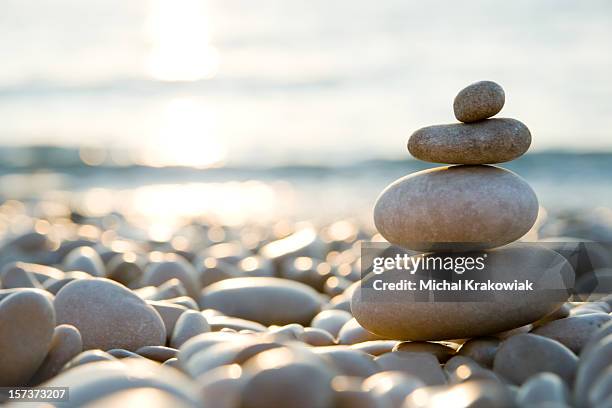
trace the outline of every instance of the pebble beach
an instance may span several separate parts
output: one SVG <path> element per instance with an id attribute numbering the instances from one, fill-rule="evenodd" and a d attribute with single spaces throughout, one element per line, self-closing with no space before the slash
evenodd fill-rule
<path id="1" fill-rule="evenodd" d="M 276 218 L 226 224 L 200 216 L 184 217 L 161 235 L 151 234 L 133 214 L 116 210 L 94 215 L 84 211 L 71 199 L 5 198 L 0 205 L 0 387 L 69 387 L 69 400 L 52 402 L 57 407 L 192 407 L 237 408 L 299 407 L 310 408 L 525 407 L 612 407 L 612 298 L 611 294 L 552 302 L 545 299 L 514 300 L 498 308 L 494 304 L 412 303 L 369 304 L 359 296 L 363 279 L 361 242 L 388 242 L 410 250 L 425 252 L 449 249 L 438 243 L 453 242 L 469 243 L 495 254 L 511 243 L 592 241 L 605 243 L 612 238 L 612 209 L 599 208 L 597 212 L 551 212 L 539 205 L 536 193 L 519 175 L 492 165 L 516 159 L 528 150 L 532 138 L 526 126 L 514 119 L 490 119 L 504 107 L 504 90 L 493 82 L 479 82 L 459 92 L 453 106 L 458 124 L 425 127 L 412 134 L 407 148 L 417 159 L 454 166 L 419 172 L 391 184 L 374 204 L 373 223 L 356 218 L 298 219 L 279 214 Z M 604 280 L 611 279 L 612 253 L 603 244 L 591 254 L 590 272 Z M 526 259 L 517 271 L 508 266 L 502 273 L 528 277 L 538 273 L 539 267 Z M 16 402 L 3 392 L 0 401 L 11 406 L 50 406 L 40 402 Z M 468 207 L 477 209 L 457 222 L 445 222 Z M 397 197 L 411 197 L 410 206 Z"/>

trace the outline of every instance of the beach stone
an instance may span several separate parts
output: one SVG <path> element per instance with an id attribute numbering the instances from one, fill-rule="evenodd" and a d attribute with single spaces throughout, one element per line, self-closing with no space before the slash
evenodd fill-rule
<path id="1" fill-rule="evenodd" d="M 138 256 L 130 251 L 125 253 L 120 253 L 113 256 L 107 264 L 108 277 L 126 286 L 130 286 L 132 283 L 137 282 L 142 278 L 143 270 L 138 260 Z"/>
<path id="2" fill-rule="evenodd" d="M 453 107 L 455 116 L 460 122 L 472 122 L 477 121 L 491 117 L 500 112 L 504 105 L 505 101 L 505 94 L 503 88 L 495 82 L 489 81 L 480 81 L 469 85 L 461 90 L 454 99 Z"/>
<path id="3" fill-rule="evenodd" d="M 592 348 L 605 338 L 610 335 L 612 335 L 612 320 L 603 325 L 591 335 L 589 339 L 586 344 L 582 347 L 581 356 L 582 356 L 586 353 Z"/>
<path id="4" fill-rule="evenodd" d="M 396 345 L 393 349 L 393 351 L 411 352 L 432 354 L 438 359 L 440 363 L 445 363 L 449 359 L 455 354 L 455 349 L 442 344 L 422 341 L 416 341 L 414 342 L 402 342 Z"/>
<path id="5" fill-rule="evenodd" d="M 393 340 L 370 340 L 372 341 L 367 341 L 350 345 L 351 349 L 359 350 L 367 353 L 371 355 L 376 356 L 386 353 L 391 352 L 395 346 L 399 343 L 399 341 Z"/>
<path id="6" fill-rule="evenodd" d="M 397 180 L 388 186 L 379 197 L 374 208 L 374 222 L 381 235 L 391 243 L 407 249 L 427 251 L 454 250 L 457 242 L 465 245 L 461 249 L 472 249 L 465 244 L 471 244 L 475 250 L 498 247 L 515 241 L 528 232 L 535 222 L 538 212 L 538 203 L 535 193 L 525 181 L 510 171 L 491 166 L 451 166 L 429 169 L 411 174 Z"/>
<path id="7" fill-rule="evenodd" d="M 64 272 L 57 268 L 45 265 L 40 264 L 21 262 L 17 262 L 18 266 L 35 277 L 39 283 L 43 284 L 48 281 L 57 281 L 62 279 L 66 276 Z"/>
<path id="8" fill-rule="evenodd" d="M 6 289 L 17 288 L 28 288 L 43 289 L 43 287 L 36 277 L 27 270 L 26 265 L 20 262 L 14 262 L 4 266 L 0 272 L 0 279 L 1 287 Z"/>
<path id="9" fill-rule="evenodd" d="M 180 315 L 174 328 L 170 343 L 171 347 L 178 349 L 181 345 L 194 336 L 210 331 L 210 327 L 205 317 L 200 313 L 192 310 L 188 310 Z"/>
<path id="10" fill-rule="evenodd" d="M 563 344 L 578 355 L 581 351 L 583 346 L 588 342 L 590 337 L 602 326 L 611 320 L 611 316 L 603 314 L 591 314 L 572 316 L 552 321 L 533 330 L 531 333 L 551 338 Z"/>
<path id="11" fill-rule="evenodd" d="M 322 300 L 315 290 L 308 286 L 300 283 L 278 278 L 262 277 L 247 277 L 241 278 L 228 279 L 209 286 L 203 290 L 200 300 L 201 308 L 212 308 L 218 310 L 227 315 L 258 322 L 264 325 L 298 323 L 306 326 L 321 309 Z"/>
<path id="12" fill-rule="evenodd" d="M 202 260 L 201 265 L 197 269 L 197 273 L 200 286 L 204 288 L 215 283 L 226 279 L 242 277 L 240 269 L 232 263 L 222 261 L 212 257 L 208 257 Z"/>
<path id="13" fill-rule="evenodd" d="M 561 378 L 555 374 L 548 372 L 544 372 L 530 377 L 519 389 L 517 397 L 517 402 L 519 406 L 537 406 L 537 404 L 550 403 L 554 403 L 562 405 L 569 405 L 569 391 L 567 386 Z"/>
<path id="14" fill-rule="evenodd" d="M 134 388 L 116 392 L 98 399 L 85 405 L 84 408 L 106 408 L 110 407 L 117 408 L 130 408 L 136 406 L 145 406 L 148 408 L 165 408 L 169 407 L 178 408 L 195 408 L 199 405 L 193 405 L 176 397 L 169 393 L 150 387 Z"/>
<path id="15" fill-rule="evenodd" d="M 177 321 L 182 314 L 188 310 L 187 308 L 181 305 L 171 303 L 163 301 L 147 301 L 146 303 L 151 306 L 157 311 L 161 318 L 163 322 L 168 341 L 170 341 L 172 335 Z"/>
<path id="16" fill-rule="evenodd" d="M 63 266 L 64 271 L 83 271 L 95 277 L 104 277 L 106 274 L 106 269 L 102 260 L 97 252 L 92 247 L 86 246 L 80 246 L 70 251 L 64 258 L 62 268 Z"/>
<path id="17" fill-rule="evenodd" d="M 504 385 L 488 381 L 469 381 L 448 387 L 427 387 L 418 389 L 413 392 L 407 397 L 403 408 L 418 408 L 455 406 L 453 402 L 457 402 L 457 406 L 479 408 L 477 407 L 515 408 L 514 398 L 512 392 Z"/>
<path id="18" fill-rule="evenodd" d="M 584 350 L 581 356 L 576 374 L 576 378 L 574 383 L 573 392 L 575 405 L 579 407 L 588 407 L 588 403 L 589 391 L 596 381 L 601 377 L 602 373 L 612 365 L 612 335 L 608 335 L 592 346 Z"/>
<path id="19" fill-rule="evenodd" d="M 138 354 L 135 353 L 124 349 L 110 349 L 112 350 L 107 350 L 107 353 L 114 357 L 118 359 L 133 358 L 144 358 Z"/>
<path id="20" fill-rule="evenodd" d="M 79 407 L 88 403 L 128 389 L 153 388 L 168 393 L 192 407 L 201 406 L 197 385 L 189 378 L 179 371 L 142 358 L 135 359 L 129 358 L 123 360 L 103 361 L 96 361 L 66 370 L 44 385 L 52 387 L 70 387 L 70 399 L 68 403 L 61 403 L 57 406 Z"/>
<path id="21" fill-rule="evenodd" d="M 372 333 L 368 331 L 363 327 L 359 323 L 356 319 L 352 318 L 352 319 L 345 323 L 338 335 L 338 340 L 339 344 L 352 344 L 375 340 L 385 340 L 385 338 Z"/>
<path id="22" fill-rule="evenodd" d="M 452 384 L 461 383 L 466 381 L 481 380 L 487 380 L 499 383 L 504 383 L 505 381 L 492 371 L 482 366 L 472 359 L 461 355 L 456 355 L 447 361 L 444 367 L 444 371 L 447 373 L 449 381 Z"/>
<path id="23" fill-rule="evenodd" d="M 374 395 L 382 397 L 390 402 L 390 408 L 402 408 L 405 398 L 417 389 L 425 387 L 425 383 L 416 376 L 412 376 L 400 371 L 385 371 L 373 375 L 365 379 L 362 385 L 362 388 Z"/>
<path id="24" fill-rule="evenodd" d="M 167 302 L 174 304 L 181 305 L 187 308 L 193 310 L 198 311 L 200 310 L 198 305 L 194 299 L 188 296 L 181 296 L 177 297 L 165 299 L 163 299 Z"/>
<path id="25" fill-rule="evenodd" d="M 51 345 L 56 319 L 55 313 L 52 302 L 48 297 L 36 291 L 30 290 L 20 290 L 0 300 L 0 386 L 23 386 L 32 377 L 43 362 Z"/>
<path id="26" fill-rule="evenodd" d="M 220 331 L 224 329 L 232 329 L 236 331 L 247 330 L 255 332 L 262 332 L 266 331 L 266 326 L 259 323 L 244 319 L 226 316 L 215 316 L 207 319 L 210 325 L 212 331 Z"/>
<path id="27" fill-rule="evenodd" d="M 219 367 L 211 370 L 196 378 L 198 384 L 202 401 L 210 402 L 215 401 L 210 405 L 214 408 L 235 408 L 240 407 L 241 393 L 248 379 L 246 375 L 243 375 L 243 369 L 237 364 L 232 364 Z"/>
<path id="28" fill-rule="evenodd" d="M 352 315 L 348 312 L 340 310 L 324 310 L 317 314 L 313 319 L 311 323 L 312 327 L 324 330 L 330 333 L 333 337 L 337 337 L 344 324 L 352 319 Z"/>
<path id="29" fill-rule="evenodd" d="M 242 408 L 267 408 L 272 407 L 285 408 L 325 408 L 333 406 L 334 394 L 330 384 L 335 373 L 313 354 L 305 350 L 281 347 L 263 352 L 246 362 L 243 368 L 251 377 L 245 385 L 242 394 Z"/>
<path id="30" fill-rule="evenodd" d="M 80 353 L 75 356 L 67 363 L 62 367 L 62 371 L 64 371 L 83 365 L 95 362 L 102 361 L 115 361 L 119 359 L 110 354 L 104 351 L 96 349 L 97 350 L 87 350 Z"/>
<path id="31" fill-rule="evenodd" d="M 68 284 L 59 291 L 54 302 L 57 314 L 57 319 L 60 324 L 70 324 L 76 327 L 81 333 L 84 349 L 99 349 L 106 350 L 116 348 L 122 348 L 132 352 L 145 345 L 165 345 L 166 335 L 164 324 L 159 314 L 150 305 L 120 284 L 104 278 L 95 278 L 74 281 Z"/>
<path id="32" fill-rule="evenodd" d="M 440 367 L 440 363 L 434 355 L 425 353 L 420 353 L 400 351 L 393 352 L 384 354 L 375 358 L 374 361 L 381 367 L 381 371 L 399 371 L 418 378 L 423 381 L 426 385 L 439 385 L 446 384 L 446 377 Z"/>
<path id="33" fill-rule="evenodd" d="M 159 286 L 163 284 L 167 281 L 174 278 L 178 279 L 183 285 L 186 290 L 188 295 L 194 299 L 198 298 L 200 286 L 198 280 L 197 272 L 192 265 L 185 260 L 182 256 L 172 253 L 163 254 L 163 258 L 157 261 L 150 263 L 145 269 L 141 281 L 141 286 Z"/>
<path id="34" fill-rule="evenodd" d="M 150 295 L 143 297 L 147 300 L 157 300 L 155 301 L 171 299 L 179 297 L 186 296 L 187 292 L 181 281 L 175 278 L 173 278 L 158 286 L 156 291 Z"/>
<path id="35" fill-rule="evenodd" d="M 328 346 L 324 347 L 318 347 L 313 350 L 314 353 L 327 359 L 333 364 L 342 375 L 363 378 L 371 376 L 379 371 L 379 366 L 374 362 L 372 357 L 364 352 L 352 349 L 346 346 Z"/>
<path id="36" fill-rule="evenodd" d="M 439 163 L 473 165 L 502 163 L 513 160 L 523 155 L 528 149 L 531 143 L 531 135 L 528 128 L 518 120 L 506 118 L 484 120 L 478 123 L 437 125 L 421 128 L 412 134 L 408 142 L 408 150 L 417 159 L 429 162 Z"/>
<path id="37" fill-rule="evenodd" d="M 386 399 L 368 392 L 361 387 L 362 382 L 359 378 L 344 376 L 336 376 L 332 381 L 331 385 L 334 392 L 334 408 L 379 408 L 384 407 L 389 404 Z"/>
<path id="38" fill-rule="evenodd" d="M 185 342 L 179 350 L 177 357 L 183 363 L 185 363 L 198 353 L 201 352 L 214 345 L 229 342 L 242 340 L 243 336 L 236 333 L 218 332 L 207 332 L 194 337 Z"/>
<path id="39" fill-rule="evenodd" d="M 53 377 L 60 372 L 63 366 L 80 353 L 82 352 L 82 339 L 79 331 L 75 326 L 63 324 L 55 327 L 49 350 L 44 360 L 34 376 L 30 381 L 30 385 L 37 385 Z"/>
<path id="40" fill-rule="evenodd" d="M 604 370 L 596 380 L 590 389 L 588 395 L 588 401 L 591 407 L 607 407 L 612 406 L 612 366 Z"/>
<path id="41" fill-rule="evenodd" d="M 321 346 L 327 346 L 334 345 L 335 343 L 334 337 L 328 332 L 322 329 L 307 327 L 303 331 L 299 336 L 298 334 L 298 339 L 303 342 L 316 347 Z"/>
<path id="42" fill-rule="evenodd" d="M 458 354 L 464 356 L 468 357 L 485 367 L 492 367 L 495 355 L 501 342 L 497 337 L 478 337 L 471 339 L 464 343 L 458 351 Z"/>
<path id="43" fill-rule="evenodd" d="M 562 256 L 551 250 L 531 245 L 517 243 L 503 248 L 487 251 L 487 278 L 494 282 L 507 282 L 511 279 L 528 280 L 534 283 L 533 291 L 520 292 L 521 302 L 516 301 L 517 291 L 478 292 L 478 298 L 469 298 L 470 293 L 455 293 L 451 299 L 447 291 L 376 291 L 371 284 L 379 278 L 389 282 L 396 282 L 402 279 L 419 279 L 429 276 L 420 270 L 415 271 L 415 275 L 409 275 L 403 270 L 389 270 L 380 275 L 368 274 L 353 295 L 351 306 L 352 312 L 359 324 L 369 331 L 387 339 L 410 340 L 448 340 L 489 335 L 525 325 L 550 313 L 566 301 L 568 296 L 566 289 L 573 279 L 573 269 Z M 418 297 L 424 294 L 445 301 L 424 301 Z"/>
<path id="44" fill-rule="evenodd" d="M 179 350 L 173 348 L 162 346 L 144 346 L 137 350 L 136 353 L 144 357 L 154 361 L 163 362 L 171 358 L 175 358 Z"/>
<path id="45" fill-rule="evenodd" d="M 568 384 L 572 383 L 578 362 L 576 355 L 569 349 L 555 340 L 533 334 L 519 334 L 504 341 L 500 346 L 495 357 L 493 367 L 494 371 L 515 384 L 522 384 L 530 377 L 542 372 L 551 372 L 556 374 Z"/>

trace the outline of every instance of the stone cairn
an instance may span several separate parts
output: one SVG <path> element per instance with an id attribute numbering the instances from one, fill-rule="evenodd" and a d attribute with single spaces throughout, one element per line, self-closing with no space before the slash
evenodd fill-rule
<path id="1" fill-rule="evenodd" d="M 498 283 L 511 279 L 538 281 L 544 287 L 555 284 L 553 274 L 546 274 L 552 264 L 568 267 L 567 263 L 554 251 L 527 245 L 499 248 L 524 236 L 534 225 L 538 212 L 538 199 L 528 184 L 514 173 L 491 164 L 510 161 L 523 155 L 530 146 L 531 136 L 527 127 L 518 120 L 506 118 L 489 119 L 503 108 L 505 97 L 503 89 L 495 82 L 484 81 L 473 84 L 460 91 L 454 101 L 454 114 L 463 123 L 429 126 L 413 132 L 408 142 L 408 150 L 414 157 L 426 161 L 453 164 L 410 174 L 391 183 L 378 198 L 374 211 L 375 225 L 384 238 L 392 244 L 408 250 L 438 254 L 448 251 L 469 250 L 488 251 L 486 275 Z M 565 299 L 553 299 L 537 293 L 494 295 L 494 301 L 417 302 L 406 293 L 388 293 L 382 302 L 362 295 L 364 284 L 353 296 L 352 311 L 359 323 L 369 331 L 386 338 L 406 340 L 445 340 L 490 335 L 532 323 L 559 308 Z"/>

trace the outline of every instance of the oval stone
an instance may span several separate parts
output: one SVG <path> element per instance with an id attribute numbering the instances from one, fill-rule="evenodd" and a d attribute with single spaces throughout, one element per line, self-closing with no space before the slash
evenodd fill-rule
<path id="1" fill-rule="evenodd" d="M 53 377 L 60 372 L 63 366 L 80 353 L 82 352 L 82 339 L 80 333 L 74 326 L 68 325 L 60 325 L 55 327 L 50 348 L 43 362 L 34 376 L 30 381 L 30 385 L 37 385 Z"/>
<path id="2" fill-rule="evenodd" d="M 531 143 L 531 135 L 529 129 L 520 121 L 509 118 L 496 118 L 475 123 L 435 125 L 422 128 L 414 132 L 410 137 L 408 143 L 408 150 L 417 159 L 429 162 L 455 164 L 491 164 L 511 161 L 523 155 L 528 149 Z"/>
<path id="3" fill-rule="evenodd" d="M 200 305 L 203 309 L 208 308 L 216 309 L 229 316 L 245 319 L 261 323 L 265 325 L 283 325 L 291 323 L 298 323 L 306 326 L 321 309 L 321 299 L 316 291 L 307 285 L 279 278 L 261 277 L 247 277 L 223 280 L 205 288 L 200 299 Z"/>
<path id="4" fill-rule="evenodd" d="M 500 112 L 504 105 L 505 101 L 505 94 L 503 88 L 495 82 L 489 81 L 479 81 L 468 86 L 461 90 L 454 99 L 453 107 L 455 116 L 460 122 L 473 122 L 491 117 Z"/>
<path id="5" fill-rule="evenodd" d="M 539 335 L 551 338 L 563 344 L 577 354 L 580 353 L 583 347 L 597 330 L 611 319 L 609 315 L 602 313 L 589 314 L 573 316 L 561 319 L 555 320 L 533 330 L 533 333 Z"/>
<path id="6" fill-rule="evenodd" d="M 451 166 L 434 168 L 411 174 L 395 181 L 384 190 L 377 200 L 374 210 L 374 221 L 377 229 L 386 240 L 403 248 L 423 251 L 456 249 L 458 243 L 462 244 L 462 248 L 494 248 L 513 242 L 528 232 L 535 222 L 538 212 L 538 203 L 536 195 L 527 183 L 512 172 L 494 166 Z"/>
<path id="7" fill-rule="evenodd" d="M 66 285 L 58 293 L 54 302 L 56 310 L 58 323 L 74 325 L 80 332 L 83 340 L 83 346 L 84 350 L 93 349 L 107 350 L 117 348 L 134 351 L 141 347 L 149 345 L 165 345 L 166 335 L 164 324 L 160 316 L 153 308 L 127 288 L 113 281 L 102 278 L 76 280 Z"/>
<path id="8" fill-rule="evenodd" d="M 532 334 L 521 334 L 512 337 L 502 343 L 495 357 L 493 370 L 514 384 L 521 384 L 534 375 L 544 372 L 550 372 L 556 374 L 568 384 L 572 384 L 578 363 L 578 359 L 574 353 L 559 342 L 545 337 Z"/>
<path id="9" fill-rule="evenodd" d="M 418 281 L 419 271 L 414 275 L 410 275 L 404 270 L 389 270 L 380 275 L 368 274 L 353 295 L 351 306 L 353 314 L 358 323 L 370 332 L 388 339 L 405 340 L 448 340 L 489 335 L 522 326 L 549 314 L 567 300 L 567 285 L 573 281 L 573 271 L 570 264 L 561 255 L 547 248 L 523 244 L 515 244 L 487 252 L 486 271 L 491 282 L 511 282 L 516 279 L 520 282 L 527 280 L 533 282 L 533 291 L 501 291 L 483 292 L 463 291 L 451 298 L 448 291 L 377 291 L 372 286 L 372 282 L 383 279 L 392 283 L 416 275 L 414 282 Z M 419 297 L 424 294 L 438 298 L 446 296 L 445 301 L 428 301 Z M 466 272 L 466 279 L 474 277 Z M 519 293 L 521 302 L 516 302 Z"/>
<path id="10" fill-rule="evenodd" d="M 48 297 L 36 291 L 28 290 L 22 290 L 8 296 L 0 301 L 0 386 L 24 386 L 43 362 L 51 344 L 55 325 L 55 313 L 51 302 Z"/>

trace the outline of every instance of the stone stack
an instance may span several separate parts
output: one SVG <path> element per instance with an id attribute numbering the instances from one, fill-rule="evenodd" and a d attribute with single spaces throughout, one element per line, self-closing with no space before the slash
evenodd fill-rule
<path id="1" fill-rule="evenodd" d="M 535 223 L 538 213 L 538 199 L 528 184 L 516 174 L 491 164 L 510 161 L 523 155 L 531 144 L 531 135 L 527 127 L 518 120 L 505 118 L 488 119 L 502 110 L 505 99 L 504 90 L 495 82 L 484 81 L 473 84 L 460 91 L 454 102 L 455 117 L 463 123 L 429 126 L 413 132 L 408 142 L 408 151 L 419 160 L 452 164 L 410 174 L 393 182 L 380 195 L 374 209 L 375 225 L 383 237 L 392 244 L 409 250 L 423 252 L 488 250 L 487 272 L 492 280 L 528 279 L 543 285 L 558 285 L 559 274 L 546 273 L 551 264 L 563 265 L 563 260 L 553 251 L 530 246 L 498 248 L 517 240 L 526 234 Z M 499 295 L 494 301 L 418 302 L 404 294 L 389 294 L 383 303 L 362 295 L 364 282 L 353 296 L 352 311 L 359 323 L 371 332 L 388 338 L 410 340 L 437 340 L 463 338 L 495 333 L 528 324 L 550 313 L 561 305 L 561 301 L 529 293 L 519 299 L 513 294 Z"/>

